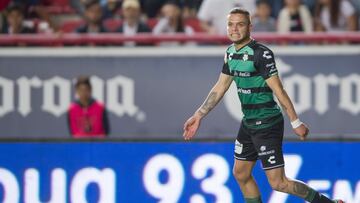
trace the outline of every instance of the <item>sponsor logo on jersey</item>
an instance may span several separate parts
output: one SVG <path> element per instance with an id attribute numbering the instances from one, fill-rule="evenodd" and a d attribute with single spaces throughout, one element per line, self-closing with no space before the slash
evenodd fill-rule
<path id="1" fill-rule="evenodd" d="M 238 88 L 238 93 L 247 94 L 251 94 L 251 90 L 249 89 Z"/>
<path id="2" fill-rule="evenodd" d="M 275 65 L 275 63 L 273 62 L 269 64 L 266 64 L 266 68 L 273 68 Z"/>
<path id="3" fill-rule="evenodd" d="M 267 59 L 271 59 L 272 57 L 270 54 L 270 52 L 266 50 L 266 51 L 263 52 L 263 57 Z"/>
<path id="4" fill-rule="evenodd" d="M 233 75 L 235 76 L 244 77 L 250 77 L 251 76 L 250 72 L 244 72 L 238 71 L 234 71 Z"/>

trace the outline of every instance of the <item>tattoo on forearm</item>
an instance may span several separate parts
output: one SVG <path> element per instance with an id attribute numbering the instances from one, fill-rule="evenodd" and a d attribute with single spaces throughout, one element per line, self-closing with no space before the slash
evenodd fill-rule
<path id="1" fill-rule="evenodd" d="M 294 193 L 300 196 L 304 196 L 303 197 L 307 195 L 309 192 L 309 187 L 306 185 L 302 183 L 298 182 L 294 182 L 293 189 Z"/>
<path id="2" fill-rule="evenodd" d="M 199 114 L 203 116 L 205 115 L 214 108 L 217 102 L 217 93 L 215 92 L 211 92 L 204 103 L 200 108 L 198 112 L 201 113 Z"/>

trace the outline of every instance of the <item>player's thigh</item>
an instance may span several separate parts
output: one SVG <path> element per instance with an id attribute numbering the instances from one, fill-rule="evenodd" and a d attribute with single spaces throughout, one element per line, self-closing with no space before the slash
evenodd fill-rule
<path id="1" fill-rule="evenodd" d="M 251 177 L 252 171 L 256 163 L 256 161 L 253 161 L 239 160 L 235 158 L 234 161 L 233 171 L 233 175 L 234 175 L 236 179 L 245 180 Z"/>

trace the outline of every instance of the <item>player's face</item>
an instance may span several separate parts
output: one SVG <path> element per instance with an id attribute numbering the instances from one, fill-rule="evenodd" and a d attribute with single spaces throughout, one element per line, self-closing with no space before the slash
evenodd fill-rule
<path id="1" fill-rule="evenodd" d="M 248 19 L 245 15 L 241 14 L 229 14 L 227 20 L 227 33 L 230 40 L 236 44 L 240 44 L 250 38 L 251 25 Z"/>

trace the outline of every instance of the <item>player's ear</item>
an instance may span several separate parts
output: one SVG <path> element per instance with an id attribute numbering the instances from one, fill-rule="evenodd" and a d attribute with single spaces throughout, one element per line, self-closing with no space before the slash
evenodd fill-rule
<path id="1" fill-rule="evenodd" d="M 249 30 L 251 34 L 253 27 L 253 26 L 251 22 L 249 24 Z"/>
<path id="2" fill-rule="evenodd" d="M 252 18 L 253 17 L 249 16 L 248 20 L 249 26 L 248 24 L 249 28 L 250 33 L 251 32 L 253 28 L 252 22 Z"/>

